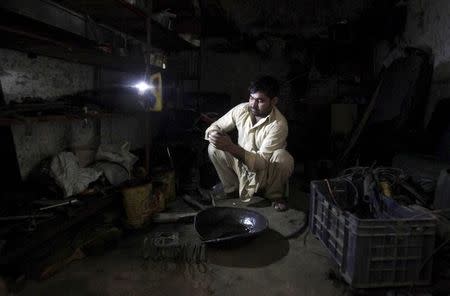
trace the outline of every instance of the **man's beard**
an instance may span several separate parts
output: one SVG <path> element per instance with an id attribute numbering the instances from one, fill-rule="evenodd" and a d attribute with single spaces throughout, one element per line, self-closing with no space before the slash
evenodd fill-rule
<path id="1" fill-rule="evenodd" d="M 265 117 L 269 115 L 271 113 L 272 109 L 273 108 L 271 108 L 265 112 L 264 113 L 257 109 L 251 108 L 249 105 L 249 110 L 254 116 L 259 117 Z"/>

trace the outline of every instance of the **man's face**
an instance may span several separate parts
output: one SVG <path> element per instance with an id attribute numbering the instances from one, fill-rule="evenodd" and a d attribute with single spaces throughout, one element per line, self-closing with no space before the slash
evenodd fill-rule
<path id="1" fill-rule="evenodd" d="M 272 110 L 276 103 L 277 99 L 276 97 L 271 99 L 262 92 L 254 92 L 256 93 L 251 93 L 249 97 L 249 109 L 254 116 L 259 117 L 264 117 L 268 115 Z"/>

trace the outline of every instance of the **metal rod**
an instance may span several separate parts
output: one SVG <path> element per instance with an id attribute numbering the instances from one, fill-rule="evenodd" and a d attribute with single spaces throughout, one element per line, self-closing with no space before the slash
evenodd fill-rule
<path id="1" fill-rule="evenodd" d="M 79 201 L 78 199 L 74 199 L 69 201 L 68 201 L 52 205 L 45 207 L 39 208 L 40 211 L 46 210 L 58 207 L 72 204 L 80 202 Z"/>

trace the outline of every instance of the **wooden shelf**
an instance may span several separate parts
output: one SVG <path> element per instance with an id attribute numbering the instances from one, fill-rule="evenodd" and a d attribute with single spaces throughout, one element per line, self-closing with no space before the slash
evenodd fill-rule
<path id="1" fill-rule="evenodd" d="M 83 15 L 87 15 L 95 21 L 111 27 L 117 30 L 128 34 L 144 42 L 146 41 L 146 19 L 148 15 L 145 9 L 132 4 L 124 0 L 97 0 L 93 1 L 63 0 L 61 4 L 70 9 Z M 192 44 L 183 39 L 175 32 L 167 29 L 157 22 L 152 19 L 151 34 L 152 46 L 168 51 L 186 50 L 196 48 Z"/>
<path id="2" fill-rule="evenodd" d="M 102 51 L 95 42 L 89 40 L 77 35 L 27 18 L 7 11 L 0 10 L 0 30 L 2 34 L 0 41 L 0 47 L 12 49 L 35 55 L 39 55 L 57 58 L 72 62 L 101 66 L 112 69 L 134 72 L 143 72 L 145 69 L 145 64 L 143 56 L 119 56 Z M 161 68 L 153 66 L 154 71 L 161 71 Z"/>
<path id="3" fill-rule="evenodd" d="M 103 66 L 107 68 L 130 72 L 145 72 L 145 62 L 143 54 L 123 56 L 108 52 L 114 50 L 113 45 L 119 33 L 98 25 L 94 29 L 99 30 L 102 39 L 108 39 L 110 50 L 105 50 L 98 41 L 90 38 L 86 32 L 90 27 L 87 15 L 112 27 L 118 31 L 126 33 L 144 42 L 146 30 L 145 23 L 146 13 L 138 8 L 134 8 L 124 0 L 64 1 L 64 4 L 78 3 L 79 7 L 82 3 L 85 10 L 78 11 L 84 14 L 78 14 L 51 2 L 42 0 L 31 1 L 19 0 L 5 0 L 0 2 L 0 31 L 2 35 L 0 42 L 0 47 L 17 50 L 35 55 L 40 55 L 57 58 L 73 62 L 92 65 Z M 193 49 L 194 47 L 175 33 L 164 28 L 160 24 L 152 22 L 152 45 L 168 51 L 173 50 Z M 160 67 L 155 67 L 154 71 L 162 71 Z M 43 14 L 44 19 L 37 18 Z"/>
<path id="4" fill-rule="evenodd" d="M 111 54 L 104 53 L 95 49 L 83 48 L 62 48 L 53 44 L 40 42 L 38 43 L 25 38 L 20 38 L 20 36 L 14 36 L 14 41 L 8 38 L 7 37 L 0 41 L 0 47 L 20 51 L 28 54 L 31 56 L 43 56 L 61 59 L 70 62 L 104 67 L 108 69 L 116 70 L 126 72 L 132 72 L 141 73 L 145 71 L 145 65 L 144 60 L 136 57 L 128 57 L 118 56 Z M 160 68 L 155 66 L 151 66 L 153 72 L 159 72 L 164 71 Z M 9 34 L 3 34 L 4 37 Z"/>
<path id="5" fill-rule="evenodd" d="M 32 115 L 24 116 L 20 115 L 14 116 L 0 116 L 0 126 L 20 125 L 24 125 L 36 123 L 53 122 L 61 122 L 78 121 L 82 121 L 86 119 L 95 119 L 109 117 L 117 117 L 142 116 L 146 114 L 150 114 L 154 111 L 146 111 L 124 112 L 112 112 L 101 111 L 97 112 L 88 112 L 86 115 L 81 112 L 79 114 L 75 113 L 58 114 L 46 115 Z"/>

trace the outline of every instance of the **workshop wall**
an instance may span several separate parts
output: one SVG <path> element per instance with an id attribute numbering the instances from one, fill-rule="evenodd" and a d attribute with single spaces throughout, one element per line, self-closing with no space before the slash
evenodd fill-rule
<path id="1" fill-rule="evenodd" d="M 125 141 L 131 142 L 132 149 L 141 147 L 141 135 L 136 136 L 129 131 L 139 131 L 137 119 L 132 118 L 112 117 L 99 120 L 89 119 L 85 121 L 61 121 L 11 125 L 21 174 L 23 179 L 27 177 L 30 171 L 42 160 L 64 150 L 76 148 L 84 149 L 96 146 L 100 143 L 121 143 Z M 1 79 L 6 103 L 25 97 L 39 97 L 50 101 L 55 99 L 59 96 L 93 88 L 94 78 L 94 68 L 90 66 L 66 62 L 61 60 L 44 57 L 29 58 L 26 54 L 12 50 L 0 49 L 0 59 L 2 71 Z"/>
<path id="2" fill-rule="evenodd" d="M 407 43 L 416 46 L 424 46 L 432 49 L 434 57 L 434 71 L 430 94 L 430 101 L 427 110 L 426 122 L 428 121 L 436 103 L 441 99 L 450 97 L 450 40 L 448 37 L 450 33 L 450 16 L 448 12 L 450 11 L 450 1 L 446 0 L 435 0 L 431 1 L 421 0 L 410 0 L 408 3 L 408 14 L 406 27 L 404 37 Z"/>
<path id="3" fill-rule="evenodd" d="M 205 45 L 206 49 L 202 55 L 201 82 L 201 91 L 225 93 L 230 94 L 232 106 L 247 100 L 248 93 L 247 89 L 250 82 L 260 75 L 271 75 L 277 78 L 281 83 L 285 80 L 289 69 L 289 65 L 283 55 L 285 42 L 280 39 L 271 42 L 271 47 L 264 55 L 260 52 L 238 51 L 240 52 L 218 52 L 208 48 L 216 46 L 213 44 L 219 42 L 216 40 L 207 40 Z M 287 95 L 290 91 L 283 86 L 280 91 L 281 100 L 279 107 L 282 111 L 286 111 L 284 107 L 289 99 Z"/>
<path id="4" fill-rule="evenodd" d="M 100 130 L 101 132 L 101 138 L 100 140 L 102 144 L 109 144 L 129 142 L 131 150 L 143 148 L 145 143 L 145 130 L 142 126 L 142 120 L 134 116 L 129 116 L 117 114 L 117 115 L 110 117 L 102 118 Z M 127 72 L 108 70 L 103 69 L 101 74 L 100 85 L 105 88 L 117 86 L 125 87 L 135 84 L 143 78 L 141 76 Z"/>
<path id="5" fill-rule="evenodd" d="M 6 73 L 2 77 L 2 82 L 3 90 L 7 103 L 13 100 L 17 100 L 22 97 L 40 97 L 50 100 L 62 95 L 72 93 L 78 91 L 92 88 L 93 82 L 93 67 L 71 63 L 45 57 L 29 58 L 26 54 L 12 50 L 0 49 L 0 56 L 1 66 Z"/>

